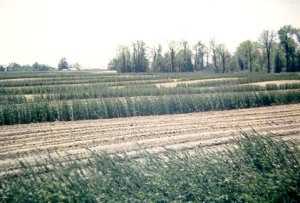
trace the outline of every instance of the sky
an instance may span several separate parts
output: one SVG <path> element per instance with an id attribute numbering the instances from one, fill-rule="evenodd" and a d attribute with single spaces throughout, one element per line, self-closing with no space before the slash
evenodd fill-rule
<path id="1" fill-rule="evenodd" d="M 7 65 L 12 62 L 16 62 L 22 65 L 31 64 L 36 62 L 57 67 L 59 60 L 65 56 L 70 64 L 78 62 L 84 68 L 106 68 L 109 62 L 115 55 L 119 45 L 131 45 L 132 41 L 143 40 L 150 48 L 161 43 L 166 51 L 168 42 L 173 40 L 178 41 L 187 40 L 191 46 L 199 40 L 206 44 L 213 38 L 219 43 L 224 43 L 232 53 L 243 40 L 257 40 L 263 30 L 277 30 L 286 24 L 300 29 L 300 0 L 0 0 L 0 64 Z"/>

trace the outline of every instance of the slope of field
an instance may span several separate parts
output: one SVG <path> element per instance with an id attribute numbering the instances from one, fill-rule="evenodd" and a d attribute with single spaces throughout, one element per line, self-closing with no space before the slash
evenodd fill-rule
<path id="1" fill-rule="evenodd" d="M 3 174 L 19 169 L 18 160 L 26 160 L 31 162 L 40 158 L 47 157 L 49 153 L 55 156 L 59 153 L 64 156 L 71 157 L 75 155 L 84 158 L 89 157 L 89 152 L 87 148 L 94 151 L 104 151 L 110 153 L 121 153 L 126 152 L 133 156 L 138 156 L 138 150 L 145 149 L 154 153 L 162 153 L 165 149 L 186 150 L 198 148 L 214 149 L 228 143 L 233 136 L 238 135 L 240 131 L 251 131 L 252 128 L 259 132 L 270 132 L 287 139 L 292 139 L 299 143 L 300 137 L 300 104 L 293 105 L 289 105 L 233 110 L 171 115 L 154 116 L 93 120 L 33 124 L 6 126 L 0 126 L 0 140 L 1 144 L 0 153 L 0 172 Z"/>

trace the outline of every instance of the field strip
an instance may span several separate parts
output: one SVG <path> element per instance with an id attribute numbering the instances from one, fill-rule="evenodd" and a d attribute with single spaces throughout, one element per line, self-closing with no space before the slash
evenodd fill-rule
<path id="1" fill-rule="evenodd" d="M 106 131 L 105 136 L 99 135 L 99 130 L 97 133 L 97 129 L 93 129 L 89 128 L 85 131 L 80 130 L 79 133 L 73 130 L 69 132 L 58 134 L 57 132 L 55 135 L 51 134 L 41 133 L 34 134 L 30 134 L 25 138 L 12 140 L 8 138 L 6 138 L 0 142 L 5 146 L 1 148 L 0 152 L 10 151 L 14 149 L 30 148 L 30 146 L 34 148 L 38 145 L 51 145 L 58 146 L 67 144 L 68 146 L 75 145 L 86 145 L 90 141 L 94 143 L 94 145 L 97 144 L 112 142 L 127 140 L 133 140 L 142 139 L 145 137 L 159 137 L 165 134 L 175 135 L 181 133 L 186 133 L 193 132 L 195 127 L 202 132 L 215 130 L 218 129 L 226 129 L 228 120 L 224 122 L 220 121 L 219 120 L 218 125 L 212 126 L 201 126 L 197 123 L 184 123 L 186 124 L 181 126 L 179 122 L 175 127 L 169 126 L 165 126 L 164 125 L 164 129 L 158 128 L 163 126 L 152 126 L 150 123 L 149 127 L 154 131 L 150 133 L 146 131 L 145 132 L 135 129 L 124 128 L 120 131 L 114 132 L 111 129 L 111 132 Z M 246 121 L 232 120 L 230 122 L 239 122 L 239 125 L 232 125 L 229 127 L 236 129 L 247 126 L 256 126 L 256 128 L 263 124 L 264 125 L 268 123 L 263 123 L 262 119 L 270 119 L 270 117 L 262 117 L 264 118 L 251 119 Z M 286 116 L 281 116 L 273 119 L 272 120 L 273 123 L 268 124 L 275 126 L 272 128 L 276 128 L 278 126 L 282 127 L 287 122 L 282 119 Z M 297 119 L 300 115 L 300 114 L 290 114 L 289 117 Z M 39 141 L 34 135 L 40 135 Z M 100 132 L 104 132 L 102 129 Z M 109 136 L 107 135 L 112 134 Z"/>
<path id="2" fill-rule="evenodd" d="M 162 153 L 165 149 L 182 150 L 191 150 L 197 148 L 209 148 L 226 145 L 232 137 L 236 136 L 242 131 L 250 132 L 254 129 L 259 132 L 270 132 L 287 140 L 294 140 L 299 143 L 300 137 L 300 104 L 292 104 L 294 105 L 275 106 L 235 110 L 204 112 L 185 114 L 154 116 L 137 117 L 95 120 L 31 124 L 7 126 L 0 126 L 0 173 L 3 174 L 11 170 L 17 170 L 19 160 L 26 160 L 32 162 L 36 159 L 45 158 L 50 154 L 54 156 L 58 153 L 71 157 L 75 155 L 84 158 L 88 158 L 89 154 L 88 148 L 93 151 L 112 153 L 121 153 L 125 152 L 135 156 L 141 149 L 157 153 Z"/>
<path id="3" fill-rule="evenodd" d="M 256 85 L 264 87 L 267 85 L 272 84 L 278 85 L 287 84 L 300 84 L 300 80 L 278 80 L 274 81 L 268 81 L 258 82 L 252 83 L 242 84 L 245 85 Z"/>
<path id="4" fill-rule="evenodd" d="M 175 87 L 179 84 L 190 84 L 202 82 L 218 81 L 225 80 L 236 80 L 241 78 L 212 78 L 214 79 L 209 79 L 193 80 L 182 81 L 180 80 L 176 80 L 172 82 L 160 83 L 156 83 L 156 85 L 159 89 L 160 87 L 171 88 Z"/>
<path id="5" fill-rule="evenodd" d="M 28 78 L 24 77 L 26 78 L 19 78 L 5 79 L 0 79 L 0 83 L 3 82 L 11 82 L 22 81 L 26 81 L 41 80 L 47 80 L 44 78 L 37 78 L 39 77 L 35 78 Z"/>
<path id="6" fill-rule="evenodd" d="M 129 136 L 117 137 L 111 138 L 110 140 L 106 139 L 95 139 L 85 140 L 74 142 L 64 142 L 58 143 L 44 144 L 44 146 L 34 147 L 36 146 L 28 146 L 27 148 L 15 149 L 18 147 L 6 149 L 8 151 L 1 153 L 0 159 L 19 157 L 17 158 L 25 157 L 29 154 L 31 154 L 38 150 L 41 153 L 45 153 L 49 150 L 54 150 L 58 149 L 71 151 L 75 151 L 87 147 L 94 150 L 98 151 L 105 150 L 106 152 L 111 151 L 111 148 L 115 147 L 119 149 L 124 144 L 128 145 L 125 151 L 129 151 L 131 144 L 137 150 L 136 146 L 150 147 L 152 144 L 166 146 L 170 143 L 185 142 L 191 142 L 191 141 L 211 139 L 213 137 L 217 137 L 228 136 L 233 134 L 237 131 L 232 129 L 228 130 L 224 129 L 219 129 L 221 130 L 208 132 L 209 131 L 200 131 L 199 133 L 191 132 L 174 133 L 168 134 L 163 134 L 160 136 L 150 136 L 150 134 L 147 136 L 140 135 L 140 137 L 134 136 L 130 138 Z M 298 125 L 285 125 L 286 128 L 283 132 L 284 134 L 287 130 L 286 129 L 290 129 L 297 133 L 300 128 L 300 124 Z M 271 129 L 273 133 L 280 133 L 283 126 L 275 126 Z M 259 131 L 270 131 L 270 127 L 260 127 L 255 129 Z M 250 127 L 243 129 L 246 131 L 250 131 L 253 129 Z"/>
<path id="7" fill-rule="evenodd" d="M 211 120 L 218 120 L 218 126 L 226 118 L 225 124 L 229 119 L 232 122 L 236 121 L 245 122 L 254 122 L 258 119 L 262 119 L 266 120 L 270 117 L 274 117 L 279 118 L 287 116 L 292 116 L 299 117 L 299 109 L 292 109 L 289 111 L 282 110 L 272 112 L 271 114 L 263 111 L 258 113 L 249 114 L 240 110 L 238 111 L 240 115 L 235 114 L 231 111 L 223 111 L 223 113 L 217 112 L 212 113 L 208 112 L 202 113 L 196 113 L 184 114 L 184 118 L 177 115 L 167 116 L 156 116 L 136 117 L 132 117 L 127 119 L 121 118 L 113 119 L 115 122 L 111 122 L 112 119 L 86 121 L 64 122 L 66 123 L 61 122 L 51 123 L 53 124 L 47 127 L 47 123 L 43 123 L 43 129 L 39 128 L 41 124 L 29 124 L 29 126 L 18 125 L 15 129 L 10 129 L 12 126 L 8 126 L 7 131 L 5 126 L 1 126 L 2 130 L 2 133 L 0 137 L 0 141 L 11 140 L 26 138 L 32 138 L 37 137 L 41 138 L 45 136 L 49 139 L 47 134 L 51 134 L 51 136 L 59 136 L 68 132 L 81 134 L 87 132 L 106 133 L 111 131 L 115 132 L 115 130 L 108 127 L 112 126 L 123 131 L 126 130 L 141 130 L 139 125 L 146 125 L 149 127 L 157 127 L 157 122 L 161 123 L 159 127 L 170 127 L 170 120 L 173 124 L 177 124 L 182 126 L 187 125 L 188 127 L 193 123 L 196 125 L 205 124 L 204 127 L 212 126 L 215 128 L 217 124 L 211 124 Z M 200 119 L 202 115 L 205 116 L 206 120 Z M 247 120 L 241 119 L 246 116 Z M 230 112 L 231 117 L 226 114 Z"/>
<path id="8" fill-rule="evenodd" d="M 174 122 L 178 122 L 184 125 L 183 121 L 192 123 L 195 120 L 202 123 L 210 123 L 209 119 L 216 119 L 222 120 L 223 118 L 230 119 L 238 120 L 246 116 L 248 118 L 255 116 L 254 118 L 256 119 L 260 116 L 274 116 L 274 114 L 280 114 L 276 116 L 282 116 L 300 113 L 300 105 L 296 104 L 297 105 L 291 105 L 268 107 L 262 107 L 256 108 L 244 109 L 225 111 L 216 111 L 193 113 L 185 114 L 154 116 L 133 117 L 127 118 L 119 118 L 99 120 L 87 120 L 67 122 L 60 122 L 37 123 L 21 125 L 7 126 L 0 126 L 1 132 L 0 136 L 0 140 L 3 141 L 3 137 L 7 137 L 10 139 L 20 136 L 26 136 L 31 133 L 33 135 L 39 133 L 43 134 L 47 132 L 54 131 L 62 132 L 63 131 L 75 130 L 77 132 L 81 130 L 87 130 L 87 127 L 90 128 L 102 129 L 104 132 L 112 130 L 106 126 L 111 125 L 118 128 L 139 128 L 138 124 L 151 124 L 155 126 L 158 121 L 162 125 L 164 124 L 169 125 L 170 121 Z M 199 116 L 201 118 L 205 117 L 205 119 L 198 120 Z M 272 111 L 269 109 L 272 108 Z"/>

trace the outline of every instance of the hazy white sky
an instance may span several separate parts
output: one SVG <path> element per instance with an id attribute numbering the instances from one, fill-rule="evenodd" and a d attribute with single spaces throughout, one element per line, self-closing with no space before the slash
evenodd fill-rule
<path id="1" fill-rule="evenodd" d="M 277 31 L 282 25 L 290 24 L 296 27 L 300 28 L 300 0 L 0 0 L 0 64 L 8 65 L 12 61 L 23 65 L 37 62 L 51 65 L 56 67 L 61 57 L 66 57 L 69 63 L 79 62 L 84 68 L 102 68 L 106 67 L 110 59 L 115 55 L 118 45 L 130 45 L 132 41 L 143 40 L 150 46 L 161 44 L 166 45 L 167 41 L 186 39 L 192 44 L 200 40 L 206 44 L 213 37 L 220 43 L 225 43 L 231 51 L 235 50 L 239 43 L 247 39 L 256 40 L 264 28 Z"/>

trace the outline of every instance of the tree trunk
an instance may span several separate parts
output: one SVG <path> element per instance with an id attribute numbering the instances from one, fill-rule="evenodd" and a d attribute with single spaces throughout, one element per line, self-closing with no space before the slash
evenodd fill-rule
<path id="1" fill-rule="evenodd" d="M 226 64 L 225 59 L 226 61 L 225 57 L 222 57 L 222 61 L 223 69 L 223 73 L 225 73 L 225 69 L 226 65 L 225 62 Z"/>
<path id="2" fill-rule="evenodd" d="M 171 72 L 174 72 L 174 68 L 175 70 L 174 65 L 175 67 L 174 60 L 174 54 L 175 53 L 171 52 Z"/>
<path id="3" fill-rule="evenodd" d="M 289 63 L 290 65 L 289 60 L 288 47 L 287 43 L 285 47 L 287 48 L 285 48 L 286 50 L 285 49 L 286 54 L 285 52 L 286 64 L 286 72 L 290 72 L 289 65 L 290 67 Z"/>
<path id="4" fill-rule="evenodd" d="M 252 56 L 250 51 L 249 56 L 249 67 L 251 73 L 252 71 L 252 59 L 253 61 Z"/>
<path id="5" fill-rule="evenodd" d="M 287 34 L 286 32 L 285 43 L 285 50 L 286 64 L 286 72 L 290 72 L 290 66 L 289 57 L 289 53 L 288 38 Z"/>
<path id="6" fill-rule="evenodd" d="M 271 64 L 270 59 L 270 50 L 267 50 L 267 65 L 268 73 L 272 72 L 271 71 L 271 65 L 270 62 Z"/>

